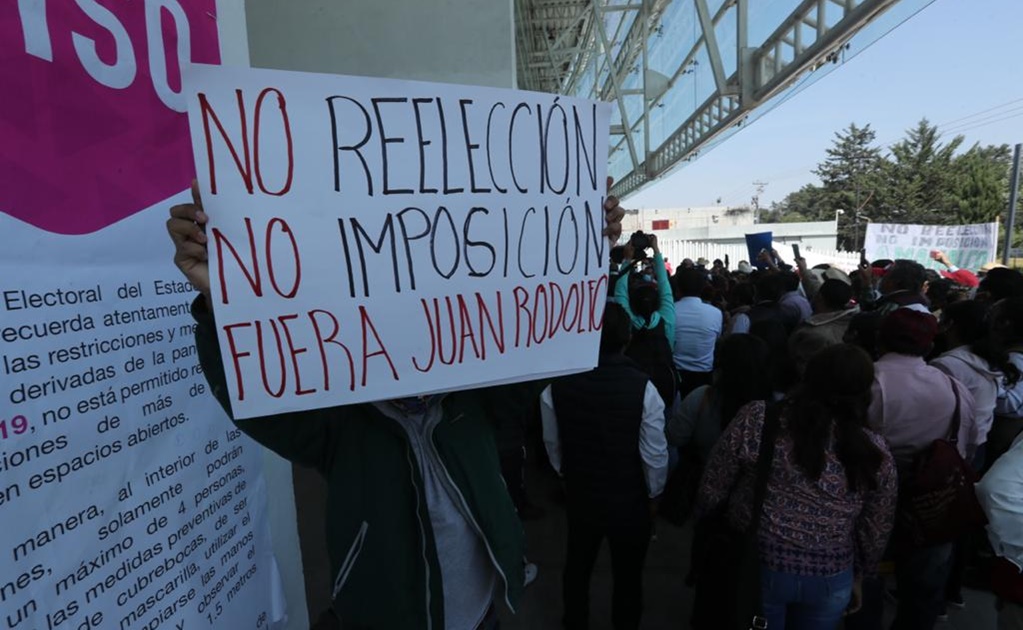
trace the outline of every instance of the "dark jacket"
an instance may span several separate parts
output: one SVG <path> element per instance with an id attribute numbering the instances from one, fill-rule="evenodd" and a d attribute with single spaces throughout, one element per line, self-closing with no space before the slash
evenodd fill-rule
<path id="1" fill-rule="evenodd" d="M 239 420 L 236 426 L 261 444 L 294 463 L 318 470 L 329 483 L 326 525 L 328 551 L 334 574 L 349 572 L 333 603 L 344 623 L 375 628 L 426 628 L 428 615 L 434 628 L 444 628 L 443 595 L 439 564 L 419 468 L 403 427 L 367 403 Z M 442 402 L 444 418 L 432 433 L 432 442 L 470 517 L 470 525 L 480 533 L 503 584 L 501 596 L 513 611 L 523 590 L 524 534 L 501 477 L 491 418 L 496 407 L 515 408 L 536 399 L 544 383 L 524 383 L 512 386 L 452 392 Z M 212 315 L 193 305 L 193 315 L 198 323 L 195 334 L 200 362 L 212 391 L 227 413 L 232 416 L 221 355 Z"/>
<path id="2" fill-rule="evenodd" d="M 552 394 L 562 455 L 561 471 L 565 480 L 569 508 L 578 510 L 595 520 L 606 523 L 648 517 L 648 494 L 639 444 L 645 393 L 649 378 L 632 361 L 622 355 L 602 355 L 598 367 L 591 371 L 562 378 L 552 385 Z"/>

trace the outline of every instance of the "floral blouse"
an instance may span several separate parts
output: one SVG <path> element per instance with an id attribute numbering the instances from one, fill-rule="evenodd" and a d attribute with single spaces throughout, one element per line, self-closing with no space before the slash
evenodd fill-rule
<path id="1" fill-rule="evenodd" d="M 843 467 L 832 447 L 827 453 L 825 468 L 819 480 L 811 481 L 795 463 L 793 443 L 786 434 L 786 420 L 783 414 L 758 533 L 761 561 L 770 570 L 803 575 L 831 575 L 853 568 L 857 576 L 875 574 L 893 526 L 897 494 L 897 477 L 894 463 L 883 437 L 867 430 L 868 436 L 885 455 L 877 475 L 877 490 L 850 491 Z M 699 490 L 698 511 L 703 514 L 713 511 L 726 502 L 729 524 L 744 531 L 751 519 L 757 459 L 764 422 L 765 402 L 757 401 L 743 406 L 712 450 Z"/>

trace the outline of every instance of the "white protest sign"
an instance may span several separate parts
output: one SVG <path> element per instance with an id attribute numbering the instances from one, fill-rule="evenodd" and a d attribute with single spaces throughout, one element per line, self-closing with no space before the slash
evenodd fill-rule
<path id="1" fill-rule="evenodd" d="M 998 237 L 998 223 L 951 226 L 929 225 L 869 223 L 866 230 L 865 247 L 867 256 L 870 260 L 889 259 L 910 259 L 931 268 L 945 268 L 930 258 L 930 252 L 936 250 L 945 251 L 954 265 L 966 269 L 975 270 L 990 261 L 995 260 Z"/>
<path id="2" fill-rule="evenodd" d="M 207 214 L 213 303 L 234 412 L 240 418 L 522 380 L 591 368 L 597 361 L 599 330 L 606 297 L 607 239 L 602 236 L 609 105 L 537 93 L 392 80 L 196 65 L 187 73 L 185 90 L 197 170 Z"/>

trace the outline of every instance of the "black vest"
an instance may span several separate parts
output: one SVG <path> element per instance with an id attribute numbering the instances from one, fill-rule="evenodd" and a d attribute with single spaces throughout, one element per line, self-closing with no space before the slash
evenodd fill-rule
<path id="1" fill-rule="evenodd" d="M 562 456 L 562 473 L 565 479 L 569 508 L 582 511 L 591 518 L 606 522 L 620 522 L 646 518 L 648 493 L 639 446 L 639 438 L 645 391 L 649 378 L 632 361 L 621 355 L 602 355 L 597 368 L 592 371 L 561 378 L 552 385 L 552 396 L 557 420 Z"/>

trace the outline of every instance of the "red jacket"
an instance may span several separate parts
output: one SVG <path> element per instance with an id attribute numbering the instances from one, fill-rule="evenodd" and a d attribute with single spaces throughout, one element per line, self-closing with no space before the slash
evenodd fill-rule
<path id="1" fill-rule="evenodd" d="M 979 286 L 979 280 L 977 276 L 969 270 L 963 269 L 958 269 L 954 272 L 944 271 L 940 272 L 941 276 L 950 280 L 959 285 L 969 288 L 973 288 Z"/>
<path id="2" fill-rule="evenodd" d="M 1003 558 L 997 558 L 992 568 L 991 583 L 993 593 L 1001 599 L 1018 604 L 1023 604 L 1023 573 L 1011 562 Z"/>

